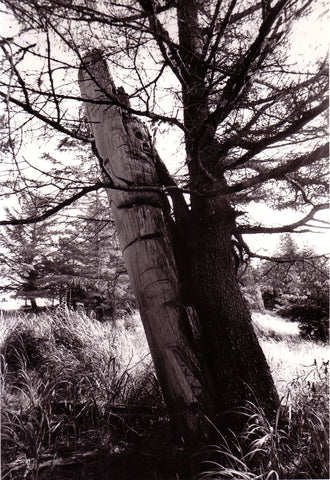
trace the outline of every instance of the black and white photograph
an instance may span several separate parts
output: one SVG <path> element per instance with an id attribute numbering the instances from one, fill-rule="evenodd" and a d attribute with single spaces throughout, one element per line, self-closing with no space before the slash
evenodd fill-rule
<path id="1" fill-rule="evenodd" d="M 0 367 L 1 401 L 1 480 L 278 480 L 329 479 L 329 257 L 330 253 L 329 168 L 329 2 L 324 0 L 0 0 Z"/>

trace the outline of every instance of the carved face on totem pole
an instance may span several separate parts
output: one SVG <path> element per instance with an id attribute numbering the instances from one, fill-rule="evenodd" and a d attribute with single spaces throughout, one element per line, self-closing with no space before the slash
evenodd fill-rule
<path id="1" fill-rule="evenodd" d="M 141 203 L 141 198 L 142 193 L 137 191 L 125 192 L 125 187 L 140 186 L 154 186 L 158 184 L 151 139 L 147 128 L 140 120 L 130 115 L 125 109 L 129 109 L 129 98 L 122 88 L 116 89 L 105 62 L 100 51 L 94 51 L 84 59 L 83 67 L 79 72 L 79 80 L 82 90 L 82 98 L 90 99 L 94 102 L 86 102 L 87 117 L 91 119 L 91 128 L 97 149 L 103 165 L 104 170 L 116 187 L 123 187 L 123 191 L 112 192 L 112 196 L 117 199 L 118 205 L 123 203 L 132 202 Z M 156 202 L 155 193 L 144 193 L 146 200 Z"/>
<path id="2" fill-rule="evenodd" d="M 103 141 L 106 146 L 104 150 L 107 155 L 104 159 L 104 166 L 113 180 L 115 184 L 120 185 L 122 180 L 127 186 L 134 185 L 145 186 L 157 184 L 157 177 L 153 155 L 151 141 L 147 128 L 137 119 L 124 114 L 120 107 L 113 106 L 106 111 L 107 122 L 104 125 L 104 130 Z"/>
<path id="3" fill-rule="evenodd" d="M 129 138 L 129 145 L 131 153 L 135 157 L 145 161 L 153 166 L 155 162 L 153 156 L 153 152 L 152 148 L 151 139 L 148 130 L 144 124 L 136 118 L 129 117 L 124 119 L 124 124 L 126 128 Z"/>

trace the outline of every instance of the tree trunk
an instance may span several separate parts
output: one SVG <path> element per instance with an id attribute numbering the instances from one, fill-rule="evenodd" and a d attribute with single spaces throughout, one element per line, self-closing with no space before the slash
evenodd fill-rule
<path id="1" fill-rule="evenodd" d="M 190 246 L 192 265 L 193 294 L 196 308 L 203 330 L 205 361 L 211 370 L 217 396 L 218 412 L 222 413 L 245 405 L 247 400 L 263 408 L 268 418 L 273 418 L 279 403 L 278 397 L 269 368 L 254 331 L 249 310 L 238 285 L 233 261 L 231 236 L 234 228 L 234 212 L 226 198 L 219 196 L 199 201 L 199 209 L 195 208 Z M 229 426 L 233 428 L 233 418 L 229 418 Z M 222 422 L 226 425 L 226 419 Z"/>
<path id="2" fill-rule="evenodd" d="M 169 226 L 170 222 L 165 199 L 155 188 L 158 183 L 155 160 L 149 135 L 143 124 L 123 111 L 117 103 L 128 105 L 126 98 L 115 88 L 99 52 L 95 52 L 86 58 L 79 74 L 79 80 L 104 177 L 110 181 L 113 187 L 107 190 L 126 265 L 135 293 L 156 370 L 168 408 L 177 432 L 187 440 L 201 439 L 208 431 L 206 415 L 220 424 L 234 428 L 236 419 L 231 418 L 227 424 L 223 414 L 227 410 L 242 406 L 249 400 L 261 406 L 270 418 L 278 406 L 278 398 L 269 369 L 252 327 L 250 315 L 237 283 L 232 256 L 231 236 L 235 226 L 235 215 L 227 199 L 219 194 L 193 195 L 191 203 L 192 212 L 175 224 L 178 235 L 174 242 Z M 201 180 L 198 161 L 190 164 L 192 185 L 196 187 L 201 184 L 207 193 L 209 180 L 207 176 Z M 212 145 L 204 165 L 211 164 Z M 195 154 L 192 147 L 190 158 Z"/>
<path id="3" fill-rule="evenodd" d="M 268 417 L 272 418 L 279 404 L 278 396 L 268 366 L 253 329 L 250 314 L 243 298 L 236 278 L 232 252 L 232 244 L 231 237 L 235 230 L 235 213 L 226 197 L 221 193 L 226 186 L 226 181 L 221 172 L 221 162 L 227 155 L 216 135 L 217 125 L 210 120 L 209 95 L 206 85 L 206 72 L 203 57 L 203 49 L 200 23 L 197 13 L 201 3 L 197 0 L 177 0 L 178 30 L 183 62 L 187 73 L 182 86 L 186 149 L 191 189 L 199 193 L 191 195 L 191 209 L 189 235 L 185 241 L 190 254 L 190 269 L 192 293 L 191 297 L 197 311 L 202 330 L 202 350 L 203 364 L 208 366 L 217 393 L 216 412 L 222 416 L 225 411 L 242 406 L 249 400 L 263 408 Z M 232 418 L 229 422 L 230 429 L 234 427 Z"/>
<path id="4" fill-rule="evenodd" d="M 157 186 L 158 181 L 150 137 L 144 125 L 136 119 L 124 113 L 119 106 L 111 105 L 111 99 L 128 102 L 116 91 L 100 52 L 97 51 L 85 58 L 84 64 L 80 70 L 79 79 L 82 94 L 86 101 L 87 116 L 92 128 L 98 155 L 105 178 L 111 179 L 115 188 L 107 190 L 124 258 L 130 279 L 134 289 L 149 346 L 166 403 L 177 432 L 187 440 L 200 439 L 207 431 L 205 418 L 201 413 L 207 412 L 214 399 L 208 380 L 208 374 L 200 365 L 198 357 L 194 352 L 194 337 L 189 320 L 189 315 L 184 306 L 166 213 L 165 197 L 159 192 L 148 190 L 148 186 Z M 98 105 L 87 100 L 108 102 L 108 105 Z M 143 187 L 136 191 L 132 191 L 132 186 Z"/>
<path id="5" fill-rule="evenodd" d="M 29 299 L 32 311 L 35 312 L 37 312 L 38 308 L 36 300 L 34 297 L 30 297 Z"/>

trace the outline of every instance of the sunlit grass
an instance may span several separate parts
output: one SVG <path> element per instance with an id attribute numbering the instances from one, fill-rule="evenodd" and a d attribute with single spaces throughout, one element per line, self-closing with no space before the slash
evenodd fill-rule
<path id="1" fill-rule="evenodd" d="M 143 329 L 137 315 L 102 323 L 82 312 L 76 312 L 66 309 L 60 309 L 37 315 L 15 315 L 11 317 L 3 315 L 0 322 L 1 348 L 2 458 L 6 478 L 37 478 L 40 465 L 60 464 L 62 454 L 68 462 L 68 456 L 84 455 L 96 449 L 105 449 L 110 452 L 118 442 L 124 442 L 129 432 L 139 435 L 133 424 L 135 418 L 125 416 L 125 409 L 149 406 L 163 409 L 162 399 L 152 364 Z M 150 422 L 146 418 L 145 427 Z"/>
<path id="2" fill-rule="evenodd" d="M 298 326 L 274 314 L 253 313 L 252 317 L 259 340 L 271 369 L 273 377 L 281 398 L 281 403 L 275 421 L 271 424 L 258 406 L 250 404 L 240 407 L 239 414 L 244 416 L 247 422 L 241 434 L 225 437 L 218 431 L 218 444 L 209 446 L 201 454 L 201 472 L 195 477 L 199 480 L 270 480 L 303 478 L 316 479 L 329 479 L 329 407 L 328 374 L 329 351 L 328 346 L 300 339 Z"/>
<path id="3" fill-rule="evenodd" d="M 76 312 L 69 309 L 64 309 L 38 315 L 26 314 L 0 315 L 0 346 L 11 332 L 23 330 L 40 339 L 45 339 L 49 344 L 53 342 L 57 345 L 61 345 L 61 339 L 68 344 L 63 346 L 73 347 L 75 341 L 87 350 L 90 349 L 96 355 L 103 357 L 109 356 L 114 357 L 124 368 L 139 364 L 144 359 L 149 358 L 149 351 L 141 322 L 137 313 L 129 317 L 120 318 L 115 321 L 101 322 L 82 312 Z"/>
<path id="4" fill-rule="evenodd" d="M 60 309 L 37 315 L 17 314 L 0 316 L 0 343 L 2 347 L 1 393 L 2 401 L 3 456 L 7 464 L 4 478 L 38 478 L 38 469 L 68 461 L 68 456 L 88 455 L 99 449 L 111 452 L 124 447 L 128 435 L 138 438 L 146 433 L 151 424 L 140 416 L 137 424 L 118 414 L 111 413 L 111 406 L 149 406 L 160 410 L 159 418 L 164 418 L 163 404 L 142 325 L 138 313 L 102 323 L 82 312 Z M 326 471 L 325 459 L 328 427 L 327 412 L 327 363 L 329 355 L 327 346 L 301 339 L 297 325 L 273 314 L 253 313 L 253 320 L 260 342 L 270 366 L 283 406 L 274 425 L 270 424 L 256 405 L 243 406 L 241 413 L 246 416 L 247 424 L 242 434 L 229 440 L 219 436 L 219 445 L 213 448 L 214 462 L 206 466 L 201 474 L 201 479 L 251 479 L 269 480 L 279 478 L 296 478 L 299 471 L 302 478 L 317 478 L 316 475 Z"/>
<path id="5" fill-rule="evenodd" d="M 292 343 L 284 341 L 276 342 L 273 340 L 261 340 L 261 345 L 271 369 L 272 374 L 280 396 L 285 397 L 291 390 L 291 384 L 296 382 L 298 378 L 312 382 L 317 374 L 317 368 L 320 368 L 329 361 L 329 351 L 327 346 L 312 343 L 312 342 L 303 341 Z"/>
<path id="6" fill-rule="evenodd" d="M 273 313 L 269 313 L 253 312 L 252 317 L 254 324 L 259 332 L 263 337 L 272 336 L 277 336 L 278 339 L 297 339 L 299 336 L 299 331 L 298 324 L 294 322 L 291 322 Z"/>
<path id="7" fill-rule="evenodd" d="M 317 380 L 318 368 L 321 368 L 329 362 L 330 353 L 328 345 L 320 343 L 304 340 L 299 335 L 299 331 L 297 323 L 291 322 L 280 317 L 275 314 L 262 314 L 256 311 L 252 316 L 259 337 L 259 341 L 263 350 L 271 370 L 280 397 L 292 398 L 294 390 L 293 385 L 301 381 L 312 382 Z"/>
<path id="8" fill-rule="evenodd" d="M 25 318 L 23 314 L 10 313 L 0 312 L 0 349 L 2 344 L 4 339 L 5 339 L 13 328 L 15 328 L 16 324 L 24 318 Z"/>

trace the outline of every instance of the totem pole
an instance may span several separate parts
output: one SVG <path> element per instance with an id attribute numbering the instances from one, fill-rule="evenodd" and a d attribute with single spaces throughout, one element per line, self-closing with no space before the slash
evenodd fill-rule
<path id="1" fill-rule="evenodd" d="M 193 335 L 188 332 L 191 326 L 183 301 L 164 200 L 164 194 L 157 187 L 159 183 L 155 163 L 155 154 L 149 133 L 145 125 L 129 113 L 129 100 L 121 89 L 116 89 L 101 51 L 96 50 L 84 58 L 79 73 L 79 84 L 85 103 L 88 121 L 91 128 L 103 176 L 110 181 L 113 188 L 106 188 L 129 277 L 132 284 L 157 374 L 171 418 L 177 432 L 187 440 L 195 439 L 205 432 L 205 416 L 201 413 L 207 411 L 207 405 L 210 401 L 210 392 L 198 358 L 191 344 Z"/>

